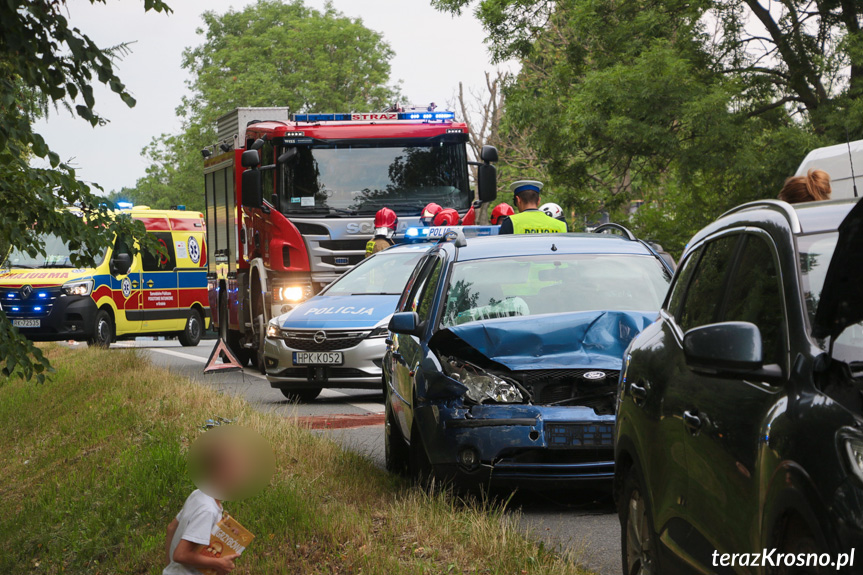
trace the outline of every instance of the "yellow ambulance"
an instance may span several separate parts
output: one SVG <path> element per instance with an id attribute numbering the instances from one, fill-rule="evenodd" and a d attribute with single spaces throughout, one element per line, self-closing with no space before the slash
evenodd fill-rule
<path id="1" fill-rule="evenodd" d="M 116 238 L 113 246 L 96 258 L 97 266 L 91 269 L 74 268 L 70 261 L 70 250 L 65 242 L 53 234 L 44 234 L 45 255 L 33 257 L 24 252 L 12 251 L 0 266 L 0 308 L 22 335 L 34 341 L 76 340 L 107 348 L 112 342 L 141 335 L 176 335 L 184 346 L 196 346 L 209 325 L 210 313 L 208 299 L 204 218 L 201 213 L 182 210 L 152 210 L 144 205 L 120 211 L 144 223 L 146 229 L 166 250 L 161 256 L 140 251 L 132 257 L 128 239 Z"/>

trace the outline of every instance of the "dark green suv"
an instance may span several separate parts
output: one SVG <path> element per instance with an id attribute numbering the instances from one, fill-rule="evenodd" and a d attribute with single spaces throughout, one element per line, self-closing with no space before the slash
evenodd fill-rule
<path id="1" fill-rule="evenodd" d="M 698 233 L 687 246 L 657 321 L 642 332 L 629 346 L 619 384 L 615 441 L 615 487 L 621 523 L 624 573 L 809 573 L 862 572 L 863 561 L 863 323 L 863 203 L 840 201 L 793 205 L 769 200 L 740 206 Z"/>

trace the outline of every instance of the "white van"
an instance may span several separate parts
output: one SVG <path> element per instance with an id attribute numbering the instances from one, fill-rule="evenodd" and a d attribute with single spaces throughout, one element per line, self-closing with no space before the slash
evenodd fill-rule
<path id="1" fill-rule="evenodd" d="M 820 169 L 828 173 L 831 178 L 831 184 L 832 190 L 831 199 L 854 198 L 852 178 L 852 161 L 854 176 L 853 180 L 857 183 L 858 194 L 863 193 L 863 140 L 850 141 L 850 157 L 849 153 L 849 143 L 844 143 L 815 149 L 808 153 L 800 165 L 795 175 L 805 175 L 811 169 Z"/>

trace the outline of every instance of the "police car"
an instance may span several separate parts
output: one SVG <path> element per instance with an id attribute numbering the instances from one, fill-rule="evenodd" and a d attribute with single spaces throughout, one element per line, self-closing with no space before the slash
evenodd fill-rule
<path id="1" fill-rule="evenodd" d="M 269 322 L 264 348 L 264 361 L 269 382 L 291 400 L 310 401 L 316 398 L 324 387 L 381 389 L 381 367 L 388 334 L 388 323 L 407 280 L 423 253 L 430 249 L 431 244 L 424 242 L 394 246 L 369 257 L 328 286 L 319 294 Z"/>

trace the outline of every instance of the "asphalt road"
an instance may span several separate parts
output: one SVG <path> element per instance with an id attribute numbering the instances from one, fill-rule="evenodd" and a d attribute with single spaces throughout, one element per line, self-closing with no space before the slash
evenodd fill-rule
<path id="1" fill-rule="evenodd" d="M 308 417 L 323 422 L 321 433 L 325 433 L 346 447 L 365 455 L 383 469 L 384 461 L 382 414 L 384 410 L 381 392 L 364 390 L 324 390 L 316 401 L 305 404 L 295 404 L 286 400 L 278 390 L 272 389 L 264 376 L 254 369 L 205 375 L 202 371 L 215 342 L 206 339 L 196 348 L 184 348 L 175 341 L 154 341 L 139 337 L 139 340 L 116 343 L 111 348 L 135 347 L 144 350 L 154 363 L 227 393 L 243 397 L 259 410 L 276 413 L 286 417 Z M 512 508 L 520 510 L 522 526 L 529 535 L 549 545 L 570 553 L 584 566 L 603 575 L 621 574 L 620 531 L 616 513 L 609 494 L 603 492 L 566 492 L 520 493 L 513 500 Z M 330 429 L 326 421 L 348 421 L 351 427 Z"/>

